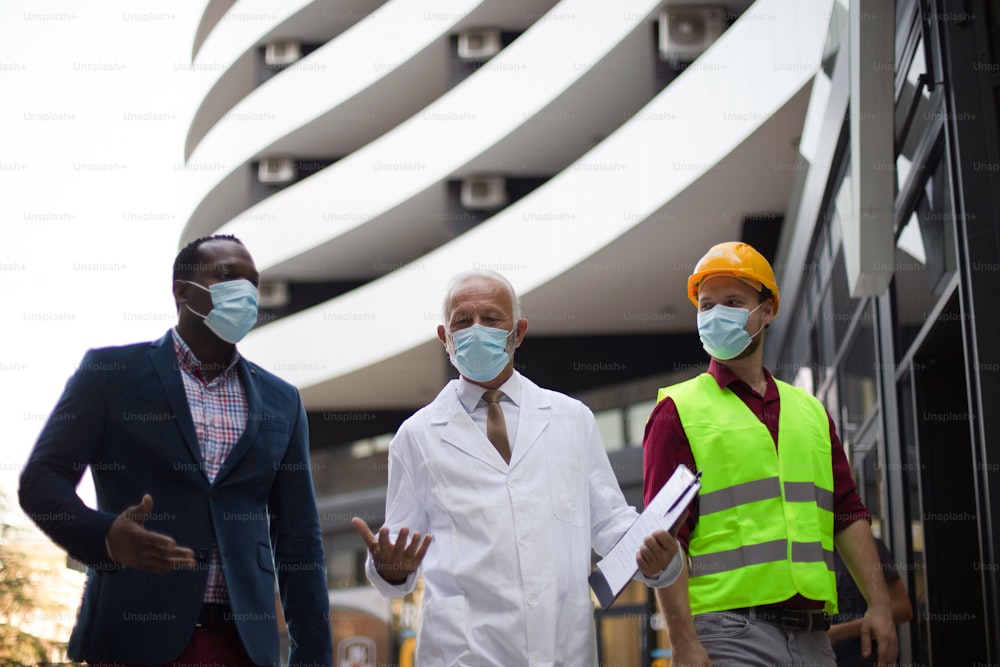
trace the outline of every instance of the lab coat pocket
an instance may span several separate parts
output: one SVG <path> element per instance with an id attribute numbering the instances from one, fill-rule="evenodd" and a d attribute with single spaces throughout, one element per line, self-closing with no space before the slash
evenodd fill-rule
<path id="1" fill-rule="evenodd" d="M 584 526 L 584 507 L 589 505 L 589 501 L 586 480 L 586 472 L 580 462 L 570 458 L 556 455 L 548 455 L 547 460 L 551 498 L 552 511 L 554 516 L 575 526 Z"/>
<path id="2" fill-rule="evenodd" d="M 468 639 L 468 604 L 465 596 L 452 596 L 429 602 L 424 606 L 416 653 L 418 667 L 442 667 L 471 664 L 471 656 Z"/>
<path id="3" fill-rule="evenodd" d="M 567 595 L 563 599 L 563 605 L 556 618 L 555 636 L 562 649 L 558 652 L 567 657 L 565 662 L 557 661 L 556 664 L 568 667 L 596 667 L 597 663 L 596 639 L 593 633 L 594 603 L 589 596 Z"/>

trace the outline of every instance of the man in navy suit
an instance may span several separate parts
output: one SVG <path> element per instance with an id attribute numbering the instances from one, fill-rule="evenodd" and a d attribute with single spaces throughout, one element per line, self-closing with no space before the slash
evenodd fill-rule
<path id="1" fill-rule="evenodd" d="M 88 351 L 45 426 L 20 477 L 21 508 L 56 542 L 89 568 L 87 584 L 69 647 L 69 657 L 94 664 L 163 665 L 173 664 L 278 665 L 279 647 L 274 591 L 277 582 L 291 643 L 290 665 L 332 665 L 327 584 L 320 528 L 310 471 L 307 420 L 296 388 L 241 357 L 234 346 L 256 322 L 258 273 L 249 252 L 235 236 L 216 236 L 197 239 L 179 252 L 173 268 L 173 292 L 178 311 L 178 324 L 157 342 Z M 87 466 L 93 473 L 98 509 L 85 506 L 75 490 Z"/>

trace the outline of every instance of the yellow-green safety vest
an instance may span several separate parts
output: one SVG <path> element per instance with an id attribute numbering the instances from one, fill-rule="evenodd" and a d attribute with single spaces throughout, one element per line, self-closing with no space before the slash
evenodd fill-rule
<path id="1" fill-rule="evenodd" d="M 689 539 L 689 589 L 691 609 L 694 614 L 782 602 L 797 594 L 825 603 L 824 612 L 837 612 L 833 533 L 833 480 L 831 443 L 828 417 L 821 403 L 803 390 L 777 380 L 780 403 L 778 431 L 780 448 L 776 449 L 769 430 L 733 391 L 720 387 L 712 375 L 705 372 L 696 378 L 659 390 L 657 401 L 669 396 L 675 405 L 701 476 L 697 523 Z"/>

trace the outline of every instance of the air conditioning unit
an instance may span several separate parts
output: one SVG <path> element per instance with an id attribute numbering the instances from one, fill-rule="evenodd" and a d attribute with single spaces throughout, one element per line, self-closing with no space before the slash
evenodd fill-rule
<path id="1" fill-rule="evenodd" d="M 502 48 L 501 30 L 497 29 L 472 29 L 459 32 L 457 48 L 457 55 L 462 61 L 477 62 L 485 61 L 497 54 Z"/>
<path id="2" fill-rule="evenodd" d="M 276 281 L 261 281 L 258 287 L 258 306 L 261 308 L 280 308 L 288 305 L 290 298 L 288 283 L 285 281 L 274 280 Z"/>
<path id="3" fill-rule="evenodd" d="M 461 182 L 460 200 L 463 207 L 472 210 L 478 210 L 499 209 L 508 203 L 508 197 L 505 177 L 498 175 L 479 175 L 467 177 Z"/>
<path id="4" fill-rule="evenodd" d="M 267 43 L 265 47 L 264 59 L 266 65 L 274 67 L 282 67 L 290 65 L 301 59 L 302 55 L 301 44 L 297 41 L 283 40 L 285 41 L 275 41 Z"/>
<path id="5" fill-rule="evenodd" d="M 260 161 L 258 167 L 258 178 L 259 182 L 267 184 L 281 184 L 291 182 L 296 176 L 296 168 L 294 158 L 282 157 L 280 158 L 267 158 Z"/>
<path id="6" fill-rule="evenodd" d="M 660 10 L 658 22 L 659 32 L 658 43 L 660 60 L 672 62 L 692 61 L 710 47 L 712 43 L 722 35 L 726 28 L 726 19 L 725 10 L 719 7 L 688 6 L 667 6 Z"/>

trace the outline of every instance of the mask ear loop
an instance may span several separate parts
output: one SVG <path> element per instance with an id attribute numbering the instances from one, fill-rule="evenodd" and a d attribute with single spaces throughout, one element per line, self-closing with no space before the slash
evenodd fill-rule
<path id="1" fill-rule="evenodd" d="M 508 333 L 505 342 L 505 352 L 509 355 L 513 355 L 514 351 L 516 348 L 516 337 L 517 325 L 515 320 L 514 326 Z"/>
<path id="2" fill-rule="evenodd" d="M 196 282 L 187 280 L 183 280 L 183 282 L 196 286 L 202 289 L 211 293 L 210 289 Z M 185 307 L 191 312 L 203 319 L 203 320 L 207 318 L 207 316 L 200 313 L 191 308 L 189 304 L 185 304 Z"/>
<path id="3" fill-rule="evenodd" d="M 765 327 L 767 325 L 762 324 L 756 332 L 750 335 L 751 340 L 758 335 Z M 749 311 L 748 316 L 764 305 L 768 301 L 764 300 L 766 301 L 761 302 L 758 306 L 753 309 Z"/>

